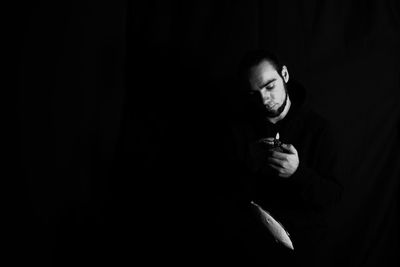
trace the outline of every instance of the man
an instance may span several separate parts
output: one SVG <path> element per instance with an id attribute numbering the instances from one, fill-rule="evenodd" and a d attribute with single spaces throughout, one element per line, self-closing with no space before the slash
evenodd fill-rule
<path id="1" fill-rule="evenodd" d="M 306 264 L 312 267 L 315 250 L 320 244 L 327 227 L 325 219 L 326 212 L 340 199 L 341 187 L 335 174 L 336 156 L 329 123 L 311 109 L 307 103 L 305 91 L 299 84 L 290 80 L 288 68 L 280 63 L 276 56 L 266 51 L 252 51 L 244 58 L 239 72 L 240 84 L 240 100 L 244 103 L 244 107 L 234 121 L 233 126 L 231 169 L 231 180 L 235 186 L 229 189 L 230 200 L 224 205 L 228 211 L 224 219 L 227 225 L 227 235 L 230 240 L 228 248 L 234 258 L 247 264 L 258 264 L 279 263 L 283 266 L 291 264 Z M 280 222 L 290 235 L 295 250 L 288 248 L 277 242 L 263 223 L 259 215 L 254 213 L 252 202 L 269 212 L 276 220 Z M 279 149 L 268 146 L 278 135 L 282 144 Z"/>

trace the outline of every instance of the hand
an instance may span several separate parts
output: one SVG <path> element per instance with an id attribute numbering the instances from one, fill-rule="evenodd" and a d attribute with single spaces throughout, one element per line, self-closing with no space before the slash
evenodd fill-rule
<path id="1" fill-rule="evenodd" d="M 284 178 L 288 178 L 294 174 L 297 169 L 299 164 L 299 160 L 297 151 L 292 144 L 282 144 L 283 152 L 280 152 L 272 150 L 270 151 L 272 152 L 270 157 L 268 157 L 268 164 L 271 168 L 275 169 L 278 173 L 278 176 Z"/>

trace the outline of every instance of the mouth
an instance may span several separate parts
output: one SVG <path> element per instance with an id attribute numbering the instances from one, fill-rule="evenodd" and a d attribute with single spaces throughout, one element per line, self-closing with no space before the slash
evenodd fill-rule
<path id="1" fill-rule="evenodd" d="M 272 104 L 274 105 L 264 105 L 267 110 L 273 110 L 277 104 Z"/>

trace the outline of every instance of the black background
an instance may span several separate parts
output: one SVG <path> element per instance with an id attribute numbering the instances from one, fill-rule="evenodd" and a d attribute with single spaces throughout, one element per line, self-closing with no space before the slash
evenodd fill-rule
<path id="1" fill-rule="evenodd" d="M 302 82 L 309 89 L 311 102 L 317 111 L 333 123 L 340 156 L 340 179 L 345 188 L 342 201 L 329 217 L 334 230 L 324 246 L 328 249 L 320 257 L 325 266 L 398 266 L 398 194 L 400 170 L 399 154 L 400 14 L 399 2 L 394 0 L 340 1 L 154 1 L 139 4 L 133 1 L 42 1 L 14 6 L 12 16 L 18 76 L 17 85 L 19 99 L 17 108 L 20 125 L 20 165 L 12 177 L 19 185 L 6 204 L 11 212 L 11 247 L 14 264 L 38 263 L 44 266 L 111 264 L 142 261 L 178 262 L 188 264 L 211 262 L 221 254 L 220 227 L 217 222 L 219 193 L 226 180 L 222 166 L 223 141 L 227 132 L 228 102 L 237 65 L 246 50 L 261 47 L 275 50 L 280 53 L 292 77 Z"/>

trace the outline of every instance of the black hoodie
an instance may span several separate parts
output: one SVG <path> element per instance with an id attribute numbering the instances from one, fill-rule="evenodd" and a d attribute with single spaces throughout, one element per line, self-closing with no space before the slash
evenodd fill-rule
<path id="1" fill-rule="evenodd" d="M 250 207 L 250 202 L 254 201 L 268 211 L 280 221 L 290 234 L 296 253 L 304 251 L 312 253 L 312 247 L 318 246 L 318 241 L 322 238 L 326 224 L 325 213 L 339 200 L 341 193 L 341 188 L 336 175 L 336 167 L 337 157 L 331 129 L 328 121 L 323 118 L 311 109 L 306 100 L 305 89 L 298 83 L 292 82 L 287 85 L 291 102 L 291 106 L 288 113 L 282 120 L 274 124 L 259 118 L 251 111 L 233 124 L 233 156 L 229 167 L 231 180 L 235 186 L 229 188 L 233 205 L 237 205 L 241 211 L 245 210 L 240 216 L 251 216 L 247 211 Z M 265 155 L 261 154 L 254 155 L 250 150 L 251 145 L 261 138 L 270 137 L 275 137 L 279 131 L 281 141 L 286 144 L 292 144 L 298 152 L 299 160 L 299 166 L 295 173 L 289 178 L 278 177 L 274 172 L 254 167 L 254 162 L 266 162 Z M 255 241 L 249 241 L 256 246 L 261 246 Z M 238 235 L 248 233 L 244 231 Z M 244 221 L 250 219 L 245 217 Z"/>

